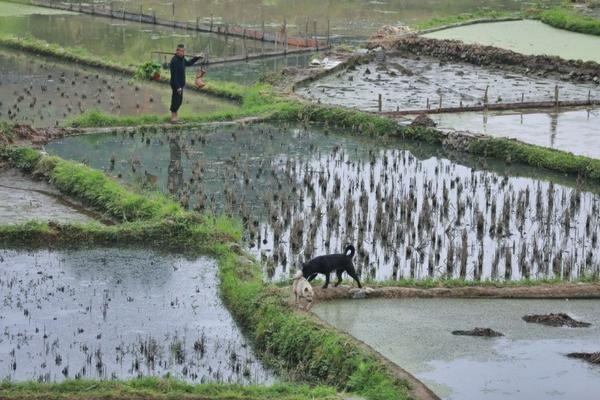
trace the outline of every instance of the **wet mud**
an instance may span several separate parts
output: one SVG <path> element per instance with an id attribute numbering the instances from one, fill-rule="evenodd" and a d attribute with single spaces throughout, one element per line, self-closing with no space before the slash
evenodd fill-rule
<path id="1" fill-rule="evenodd" d="M 554 101 L 558 86 L 559 100 L 566 101 L 570 100 L 587 101 L 588 97 L 595 99 L 600 98 L 600 88 L 594 83 L 576 83 L 563 81 L 554 77 L 536 76 L 522 72 L 515 72 L 492 65 L 473 65 L 459 58 L 446 61 L 427 55 L 406 54 L 401 56 L 392 55 L 350 68 L 346 71 L 331 75 L 305 86 L 297 88 L 296 93 L 312 101 L 370 111 L 379 111 L 379 96 L 381 96 L 381 111 L 392 111 L 423 110 L 443 108 L 454 108 L 492 104 Z"/>
<path id="2" fill-rule="evenodd" d="M 578 321 L 574 319 L 568 315 L 564 313 L 550 313 L 552 314 L 540 315 L 527 315 L 523 317 L 523 321 L 530 323 L 536 323 L 548 326 L 556 327 L 560 327 L 565 326 L 574 328 L 585 327 L 589 327 L 591 324 L 587 322 Z"/>
<path id="3" fill-rule="evenodd" d="M 489 337 L 497 337 L 504 336 L 503 334 L 492 329 L 488 328 L 475 328 L 471 330 L 458 330 L 452 331 L 452 335 L 463 336 L 468 336 Z"/>

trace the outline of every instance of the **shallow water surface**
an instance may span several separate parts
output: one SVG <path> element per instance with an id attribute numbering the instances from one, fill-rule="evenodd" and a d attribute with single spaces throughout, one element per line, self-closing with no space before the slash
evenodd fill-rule
<path id="1" fill-rule="evenodd" d="M 416 376 L 443 398 L 460 400 L 493 399 L 596 399 L 600 386 L 600 368 L 580 360 L 567 358 L 565 354 L 572 352 L 596 352 L 600 350 L 600 302 L 596 300 L 570 300 L 426 299 L 374 300 L 364 301 L 337 301 L 320 303 L 312 309 L 319 317 L 368 344 L 391 360 Z M 552 312 L 565 312 L 575 319 L 593 323 L 590 328 L 560 328 L 526 323 L 520 318 L 528 314 L 543 314 Z M 506 335 L 499 338 L 487 338 L 451 335 L 452 330 L 468 330 L 476 327 L 489 327 Z"/>
<path id="2" fill-rule="evenodd" d="M 168 85 L 135 81 L 124 75 L 114 74 L 91 68 L 80 67 L 16 51 L 0 50 L 0 119 L 21 123 L 26 123 L 36 127 L 45 127 L 59 125 L 67 118 L 76 116 L 88 110 L 100 110 L 113 116 L 146 115 L 168 115 L 172 91 Z M 188 91 L 184 94 L 184 102 L 181 113 L 185 115 L 236 108 L 234 103 Z"/>
<path id="3" fill-rule="evenodd" d="M 583 273 L 597 272 L 600 264 L 600 250 L 598 241 L 600 196 L 569 182 L 574 188 L 549 181 L 560 179 L 558 175 L 539 176 L 539 171 L 518 165 L 510 171 L 492 162 L 486 163 L 492 170 L 456 163 L 435 153 L 441 150 L 421 145 L 412 146 L 394 139 L 375 140 L 340 134 L 328 128 L 261 125 L 234 125 L 188 130 L 170 134 L 161 133 L 96 135 L 66 138 L 49 143 L 47 150 L 62 157 L 85 162 L 129 182 L 150 185 L 176 197 L 187 207 L 201 211 L 224 212 L 241 218 L 246 228 L 248 244 L 264 263 L 266 278 L 278 279 L 290 276 L 303 261 L 320 254 L 340 252 L 346 243 L 354 243 L 358 250 L 355 262 L 363 278 L 384 279 L 438 277 L 442 276 L 501 279 L 535 278 L 553 276 L 571 279 Z"/>
<path id="4" fill-rule="evenodd" d="M 531 55 L 547 55 L 558 56 L 565 59 L 570 59 L 600 62 L 600 37 L 573 32 L 561 29 L 554 28 L 539 21 L 528 20 L 511 21 L 476 24 L 442 30 L 426 34 L 423 36 L 438 39 L 451 39 L 460 40 L 467 43 L 474 43 L 493 46 L 508 49 L 520 53 Z"/>
<path id="5" fill-rule="evenodd" d="M 522 7 L 522 2 L 515 0 L 455 0 L 451 1 L 437 0 L 366 0 L 332 1 L 310 0 L 301 1 L 287 0 L 269 2 L 257 0 L 227 0 L 223 1 L 199 0 L 175 0 L 171 2 L 160 0 L 144 0 L 143 6 L 146 13 L 156 12 L 157 16 L 176 19 L 182 21 L 194 20 L 198 16 L 206 21 L 213 17 L 215 22 L 235 24 L 260 28 L 264 22 L 268 29 L 277 29 L 286 20 L 290 35 L 303 36 L 307 30 L 312 34 L 314 30 L 314 20 L 317 24 L 317 33 L 326 36 L 328 20 L 331 34 L 340 37 L 366 37 L 381 26 L 387 24 L 410 24 L 432 18 L 489 9 L 517 10 Z M 123 7 L 134 12 L 139 12 L 140 2 L 136 1 L 113 1 L 115 10 Z M 95 3 L 109 3 L 109 0 L 100 0 Z"/>
<path id="6" fill-rule="evenodd" d="M 81 14 L 59 15 L 45 15 L 34 14 L 16 17 L 0 17 L 0 32 L 21 37 L 31 37 L 66 47 L 84 48 L 88 52 L 103 58 L 126 65 L 138 65 L 153 58 L 165 62 L 169 56 L 156 56 L 151 53 L 155 51 L 172 52 L 179 43 L 185 43 L 188 54 L 205 53 L 212 57 L 221 57 L 274 50 L 275 46 L 268 43 L 234 38 L 225 36 L 165 27 Z"/>
<path id="7" fill-rule="evenodd" d="M 491 112 L 479 113 L 431 114 L 430 117 L 437 123 L 439 128 L 479 132 L 494 136 L 515 138 L 528 143 L 568 151 L 578 155 L 583 155 L 595 158 L 600 158 L 600 108 L 587 109 L 553 110 L 551 112 L 539 110 Z"/>
<path id="8" fill-rule="evenodd" d="M 23 223 L 31 220 L 64 222 L 86 222 L 94 219 L 86 212 L 78 207 L 74 207 L 73 203 L 66 203 L 62 198 L 59 192 L 46 182 L 36 182 L 14 170 L 0 169 L 0 225 Z"/>
<path id="9" fill-rule="evenodd" d="M 58 381 L 68 378 L 124 379 L 140 376 L 162 376 L 168 373 L 177 378 L 195 382 L 270 383 L 274 377 L 260 365 L 220 299 L 217 290 L 216 263 L 206 258 L 187 260 L 181 257 L 163 255 L 147 250 L 97 249 L 69 251 L 0 251 L 0 325 L 2 329 L 0 340 L 0 377 L 17 381 L 29 380 Z"/>

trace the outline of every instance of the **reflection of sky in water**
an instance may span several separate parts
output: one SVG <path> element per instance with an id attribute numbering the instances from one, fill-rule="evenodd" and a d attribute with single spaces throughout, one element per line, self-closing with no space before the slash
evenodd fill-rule
<path id="1" fill-rule="evenodd" d="M 57 252 L 45 251 L 26 252 L 0 251 L 0 316 L 3 338 L 0 342 L 0 376 L 15 380 L 57 381 L 66 378 L 82 378 L 122 379 L 149 375 L 162 376 L 168 372 L 175 377 L 193 382 L 212 381 L 247 383 L 272 381 L 272 376 L 262 368 L 251 352 L 234 322 L 220 301 L 217 291 L 216 264 L 212 260 L 201 258 L 193 261 L 161 255 L 153 252 L 122 249 L 98 249 Z"/>
<path id="2" fill-rule="evenodd" d="M 550 300 L 434 299 L 406 299 L 365 301 L 340 301 L 320 303 L 314 309 L 317 315 L 337 327 L 364 341 L 391 360 L 414 374 L 443 398 L 464 400 L 477 399 L 531 399 L 544 398 L 569 399 L 594 399 L 600 387 L 600 369 L 581 360 L 567 358 L 565 354 L 571 352 L 598 352 L 600 328 L 600 314 L 597 300 L 578 300 L 572 301 Z M 529 314 L 543 314 L 552 312 L 566 312 L 575 319 L 593 323 L 590 328 L 557 328 L 525 323 L 520 317 Z M 475 327 L 489 327 L 506 335 L 499 338 L 485 338 L 451 335 L 452 330 L 467 330 Z"/>
<path id="3" fill-rule="evenodd" d="M 562 276 L 567 279 L 597 270 L 599 261 L 598 240 L 599 221 L 594 216 L 600 205 L 598 196 L 541 180 L 506 176 L 482 170 L 475 170 L 442 158 L 430 157 L 421 160 L 408 151 L 397 148 L 400 142 L 373 142 L 349 136 L 339 136 L 326 130 L 253 125 L 221 127 L 202 131 L 183 132 L 170 136 L 159 134 L 74 137 L 53 142 L 47 150 L 63 157 L 88 161 L 93 167 L 110 170 L 110 157 L 115 154 L 115 170 L 109 172 L 129 181 L 145 181 L 145 172 L 156 176 L 158 187 L 177 196 L 192 208 L 224 211 L 240 217 L 246 224 L 249 244 L 265 263 L 267 276 L 277 279 L 290 275 L 300 262 L 315 255 L 341 251 L 345 243 L 354 243 L 359 251 L 355 262 L 363 278 L 386 279 L 413 277 L 441 276 L 510 279 Z"/>
<path id="4" fill-rule="evenodd" d="M 465 130 L 473 132 L 481 132 L 489 135 L 514 138 L 529 143 L 568 151 L 578 155 L 584 155 L 595 158 L 600 158 L 600 109 L 580 109 L 578 110 L 566 110 L 558 112 L 551 112 L 529 111 L 519 113 L 513 112 L 468 113 L 446 114 L 431 114 L 432 119 L 442 128 L 447 129 Z"/>

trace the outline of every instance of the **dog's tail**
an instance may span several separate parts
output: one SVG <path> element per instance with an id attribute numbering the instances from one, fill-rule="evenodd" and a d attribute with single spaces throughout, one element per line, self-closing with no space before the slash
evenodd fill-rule
<path id="1" fill-rule="evenodd" d="M 355 253 L 355 249 L 353 245 L 349 245 L 345 247 L 344 253 L 345 255 L 351 258 L 353 257 Z"/>
<path id="2" fill-rule="evenodd" d="M 298 270 L 295 274 L 294 276 L 294 280 L 299 279 L 303 277 L 303 273 L 302 270 Z"/>

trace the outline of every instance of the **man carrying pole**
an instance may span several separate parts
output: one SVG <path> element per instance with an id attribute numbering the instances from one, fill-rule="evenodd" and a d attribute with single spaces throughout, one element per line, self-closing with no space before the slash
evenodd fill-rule
<path id="1" fill-rule="evenodd" d="M 172 97 L 170 110 L 171 112 L 171 123 L 177 123 L 177 113 L 183 101 L 183 90 L 185 86 L 186 75 L 185 72 L 185 67 L 194 65 L 201 57 L 196 56 L 189 60 L 185 60 L 185 48 L 183 44 L 179 44 L 177 47 L 176 52 L 170 63 L 170 73 L 171 75 L 170 82 L 172 90 Z"/>

